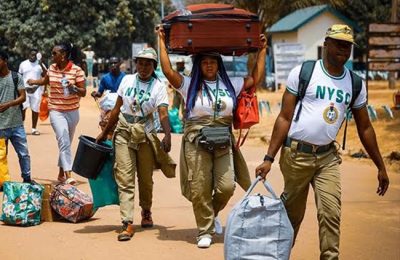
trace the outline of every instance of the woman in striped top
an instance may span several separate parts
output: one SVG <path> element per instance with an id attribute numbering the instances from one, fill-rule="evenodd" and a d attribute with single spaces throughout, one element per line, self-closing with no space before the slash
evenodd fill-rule
<path id="1" fill-rule="evenodd" d="M 50 121 L 57 138 L 59 150 L 59 155 L 58 164 L 59 168 L 58 181 L 73 184 L 76 182 L 71 176 L 72 166 L 71 144 L 76 127 L 79 121 L 79 104 L 80 98 L 86 95 L 84 71 L 79 67 L 71 62 L 74 51 L 72 44 L 59 44 L 53 47 L 52 54 L 53 63 L 49 68 L 45 77 L 38 80 L 28 80 L 28 84 L 33 85 L 50 85 L 49 92 L 48 105 L 50 113 Z"/>

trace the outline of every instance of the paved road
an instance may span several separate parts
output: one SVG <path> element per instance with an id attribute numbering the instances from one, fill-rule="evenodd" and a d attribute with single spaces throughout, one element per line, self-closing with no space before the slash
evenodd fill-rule
<path id="1" fill-rule="evenodd" d="M 136 233 L 130 242 L 122 243 L 116 240 L 117 235 L 116 231 L 120 225 L 118 206 L 111 206 L 100 209 L 91 220 L 76 224 L 64 222 L 46 222 L 34 227 L 23 228 L 0 225 L 0 259 L 145 259 L 149 260 L 156 259 L 223 259 L 223 237 L 217 237 L 211 249 L 197 249 L 195 241 L 196 231 L 194 218 L 190 204 L 180 194 L 179 179 L 166 179 L 159 171 L 154 176 L 154 191 L 153 216 L 156 225 L 152 229 L 144 230 L 140 227 L 140 212 L 137 199 L 135 217 Z M 370 166 L 362 165 L 356 161 L 343 163 L 342 170 L 343 201 L 341 251 L 341 259 L 363 259 L 395 260 L 400 258 L 400 174 L 391 173 L 391 186 L 386 196 L 382 198 L 375 195 L 376 185 L 376 171 Z M 39 125 L 42 136 L 28 136 L 29 148 L 31 153 L 33 174 L 34 179 L 42 183 L 49 183 L 55 181 L 57 174 L 57 150 L 55 138 L 49 122 L 47 121 Z M 307 212 L 290 259 L 301 260 L 319 259 L 318 235 L 313 195 L 311 191 L 309 198 Z M 96 136 L 99 130 L 97 127 L 98 113 L 96 106 L 90 97 L 82 99 L 81 118 L 75 137 L 81 134 Z M 257 146 L 245 146 L 243 151 L 251 172 L 257 166 L 265 151 L 264 144 Z M 277 194 L 282 191 L 282 178 L 276 163 L 269 178 Z M 11 173 L 14 180 L 20 180 L 17 160 L 11 147 L 9 159 Z M 220 215 L 224 222 L 232 206 L 243 196 L 244 192 L 238 188 L 226 209 Z M 172 157 L 178 162 L 181 136 L 173 135 Z M 87 192 L 91 192 L 86 179 L 78 177 L 78 187 Z M 262 185 L 258 185 L 257 192 L 264 192 Z M 76 151 L 77 137 L 72 148 Z"/>

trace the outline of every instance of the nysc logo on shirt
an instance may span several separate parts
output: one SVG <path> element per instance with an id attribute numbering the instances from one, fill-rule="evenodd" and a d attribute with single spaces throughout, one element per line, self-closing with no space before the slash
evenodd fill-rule
<path id="1" fill-rule="evenodd" d="M 329 107 L 325 108 L 323 112 L 323 117 L 326 123 L 330 124 L 334 124 L 337 121 L 339 113 L 336 107 L 334 107 L 334 103 L 332 102 L 331 102 Z"/>

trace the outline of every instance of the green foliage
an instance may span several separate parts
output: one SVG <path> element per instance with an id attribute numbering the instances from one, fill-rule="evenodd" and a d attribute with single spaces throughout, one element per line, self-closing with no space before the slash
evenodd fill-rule
<path id="1" fill-rule="evenodd" d="M 334 7 L 344 6 L 345 0 L 286 0 L 257 1 L 253 0 L 250 1 L 246 0 L 235 0 L 234 2 L 237 7 L 246 9 L 254 13 L 257 13 L 262 23 L 263 27 L 262 26 L 263 31 L 288 14 L 298 9 L 304 8 L 306 7 L 324 4 L 328 4 Z"/>
<path id="2" fill-rule="evenodd" d="M 126 58 L 131 56 L 131 42 L 146 42 L 154 46 L 156 39 L 154 26 L 160 22 L 160 0 L 37 0 L 2 0 L 0 7 L 0 47 L 21 58 L 25 57 L 30 48 L 35 47 L 41 50 L 48 58 L 52 47 L 58 42 L 70 42 L 82 48 L 90 44 L 98 57 L 120 56 Z M 168 9 L 170 1 L 165 1 Z"/>
<path id="3" fill-rule="evenodd" d="M 341 12 L 347 17 L 353 20 L 357 23 L 361 30 L 355 33 L 356 41 L 359 46 L 359 50 L 362 51 L 366 49 L 367 45 L 367 39 L 366 34 L 369 23 L 386 23 L 390 22 L 391 8 L 391 0 L 363 0 L 365 1 L 350 0 L 346 6 L 338 9 Z"/>

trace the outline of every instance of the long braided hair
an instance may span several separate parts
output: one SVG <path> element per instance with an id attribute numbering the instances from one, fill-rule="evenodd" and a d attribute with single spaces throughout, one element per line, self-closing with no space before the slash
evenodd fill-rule
<path id="1" fill-rule="evenodd" d="M 194 58 L 191 76 L 191 81 L 189 87 L 187 96 L 186 109 L 188 111 L 192 111 L 196 101 L 197 96 L 202 94 L 202 90 L 204 86 L 208 99 L 211 100 L 211 96 L 208 89 L 204 85 L 204 81 L 201 74 L 201 68 L 200 64 L 203 58 L 207 56 L 210 56 L 216 59 L 218 63 L 218 70 L 217 77 L 219 76 L 222 81 L 226 87 L 233 101 L 233 110 L 235 110 L 237 100 L 235 91 L 233 86 L 226 72 L 222 59 L 221 55 L 210 54 L 204 53 L 206 54 L 197 54 Z M 189 113 L 186 113 L 186 117 L 188 117 Z"/>

